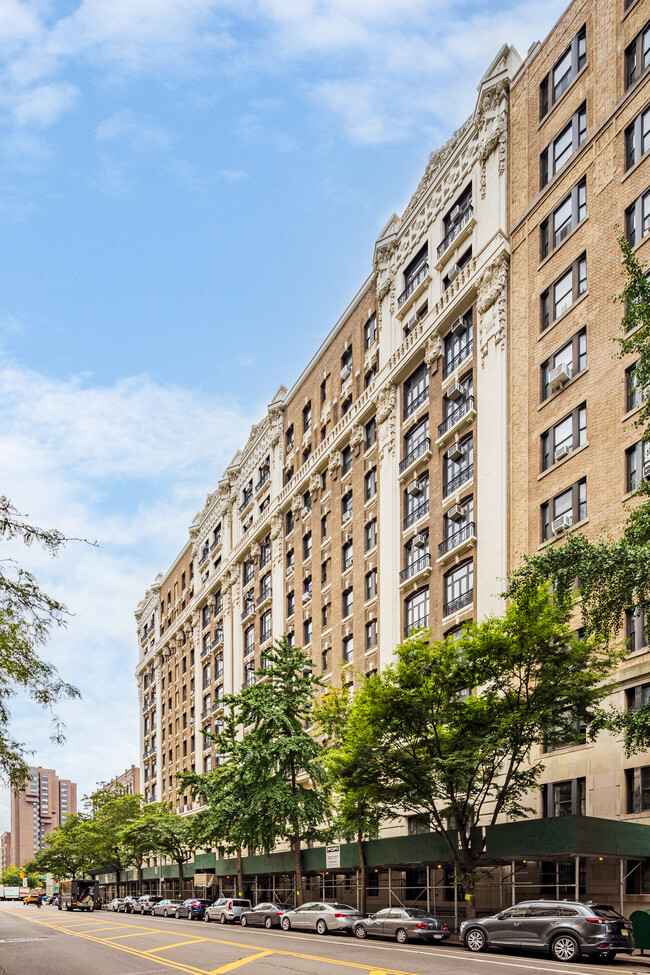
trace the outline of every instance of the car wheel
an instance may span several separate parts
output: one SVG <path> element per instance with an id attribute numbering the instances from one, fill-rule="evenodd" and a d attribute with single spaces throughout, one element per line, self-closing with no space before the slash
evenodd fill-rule
<path id="1" fill-rule="evenodd" d="M 272 922 L 273 924 L 271 917 L 267 917 L 265 920 L 265 927 L 269 930 L 272 926 Z M 242 924 L 244 923 L 244 919 L 242 917 Z"/>
<path id="2" fill-rule="evenodd" d="M 222 913 L 219 919 L 221 924 L 224 925 L 227 923 L 227 917 L 225 913 Z"/>
<path id="3" fill-rule="evenodd" d="M 487 949 L 487 940 L 485 934 L 480 929 L 474 928 L 468 931 L 465 936 L 465 945 L 471 952 L 481 952 Z"/>
<path id="4" fill-rule="evenodd" d="M 327 934 L 328 930 L 327 926 L 324 920 L 322 918 L 317 921 L 316 926 L 316 931 L 319 935 L 323 935 Z"/>
<path id="5" fill-rule="evenodd" d="M 354 934 L 358 939 L 362 940 L 367 938 L 367 933 L 365 928 L 361 925 L 357 925 L 354 929 Z"/>
<path id="6" fill-rule="evenodd" d="M 145 908 L 143 904 L 141 907 L 141 912 L 140 910 L 141 916 L 144 916 L 145 912 Z"/>
<path id="7" fill-rule="evenodd" d="M 396 941 L 400 944 L 406 943 L 407 939 L 407 933 L 405 929 L 399 928 L 396 932 L 395 937 Z"/>
<path id="8" fill-rule="evenodd" d="M 211 919 L 211 918 L 209 914 L 207 910 L 204 915 L 204 920 L 206 923 L 210 923 Z"/>
<path id="9" fill-rule="evenodd" d="M 247 925 L 247 920 L 245 916 L 242 916 L 240 919 L 240 923 L 242 927 L 248 926 Z"/>
<path id="10" fill-rule="evenodd" d="M 153 908 L 151 908 L 150 912 L 150 916 L 154 917 L 155 915 L 155 909 Z"/>
<path id="11" fill-rule="evenodd" d="M 580 947 L 575 938 L 569 935 L 560 935 L 551 943 L 551 954 L 554 959 L 561 962 L 569 962 L 577 960 L 580 956 Z"/>
<path id="12" fill-rule="evenodd" d="M 166 919 L 168 916 L 168 912 L 166 908 L 165 907 L 163 914 L 163 915 Z"/>
<path id="13" fill-rule="evenodd" d="M 286 933 L 287 932 L 291 929 L 291 925 L 289 919 L 287 918 L 282 918 L 281 923 L 282 931 L 283 929 Z"/>

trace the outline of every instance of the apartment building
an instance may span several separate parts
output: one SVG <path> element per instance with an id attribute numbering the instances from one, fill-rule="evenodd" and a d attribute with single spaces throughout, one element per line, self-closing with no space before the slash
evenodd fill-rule
<path id="1" fill-rule="evenodd" d="M 543 43 L 533 48 L 512 83 L 510 144 L 511 296 L 508 334 L 510 423 L 509 452 L 510 566 L 516 565 L 523 554 L 559 544 L 566 534 L 580 527 L 594 540 L 605 530 L 615 535 L 622 528 L 648 457 L 635 422 L 643 395 L 634 382 L 634 360 L 619 360 L 613 337 L 621 334 L 622 306 L 609 300 L 622 289 L 621 257 L 616 235 L 624 233 L 644 265 L 649 262 L 650 197 L 650 9 L 645 2 L 574 0 Z M 584 743 L 584 729 L 576 729 L 575 740 L 544 756 L 543 791 L 530 797 L 540 819 L 572 815 L 650 823 L 650 755 L 625 758 L 619 741 L 603 735 L 595 743 Z M 630 607 L 626 631 L 630 652 L 619 673 L 620 687 L 615 704 L 635 707 L 648 696 L 650 665 L 643 614 Z M 621 863 L 628 894 L 650 893 L 650 876 L 646 864 Z M 581 888 L 591 887 L 604 861 L 593 858 L 582 865 Z M 573 863 L 562 867 L 573 885 Z"/>
<path id="2" fill-rule="evenodd" d="M 140 767 L 133 765 L 122 773 L 111 780 L 111 782 L 121 786 L 125 789 L 127 794 L 141 794 L 140 777 Z"/>
<path id="3" fill-rule="evenodd" d="M 5 831 L 0 836 L 0 872 L 3 872 L 8 869 L 11 863 L 11 834 L 9 831 Z"/>
<path id="4" fill-rule="evenodd" d="M 62 824 L 68 815 L 77 813 L 77 786 L 72 781 L 60 778 L 54 770 L 39 767 L 29 769 L 29 781 L 25 788 L 11 796 L 11 828 L 10 861 L 19 867 L 32 858 L 37 851 L 44 848 L 46 834 Z"/>

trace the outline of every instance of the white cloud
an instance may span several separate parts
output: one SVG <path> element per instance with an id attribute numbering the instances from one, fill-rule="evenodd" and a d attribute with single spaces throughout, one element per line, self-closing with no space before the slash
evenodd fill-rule
<path id="1" fill-rule="evenodd" d="M 164 129 L 147 122 L 139 122 L 132 111 L 128 109 L 124 109 L 99 124 L 96 129 L 96 139 L 101 142 L 127 142 L 130 147 L 139 151 L 148 151 L 152 149 L 164 150 L 169 147 L 171 141 L 169 133 Z"/>
<path id="2" fill-rule="evenodd" d="M 3 404 L 0 451 L 3 461 L 2 491 L 35 523 L 60 529 L 70 536 L 98 541 L 96 547 L 72 541 L 54 561 L 36 547 L 11 546 L 10 552 L 36 574 L 45 589 L 67 604 L 73 614 L 66 629 L 55 631 L 43 654 L 58 666 L 63 676 L 80 687 L 84 700 L 62 704 L 58 709 L 67 726 L 67 744 L 61 749 L 49 743 L 49 717 L 30 702 L 15 698 L 15 735 L 36 750 L 32 761 L 52 767 L 78 782 L 85 793 L 99 780 L 111 777 L 138 760 L 138 709 L 133 671 L 138 657 L 133 611 L 158 572 L 165 569 L 187 538 L 187 528 L 262 411 L 249 414 L 212 396 L 173 386 L 162 386 L 145 377 L 131 377 L 109 386 L 98 386 L 86 375 L 59 382 L 13 362 L 0 371 L 0 399 Z M 7 794 L 0 795 L 0 832 L 8 826 Z"/>
<path id="3" fill-rule="evenodd" d="M 20 92 L 16 97 L 13 106 L 13 117 L 18 126 L 33 126 L 44 127 L 52 124 L 60 118 L 72 105 L 79 93 L 74 85 L 64 82 L 36 86 L 29 90 Z"/>

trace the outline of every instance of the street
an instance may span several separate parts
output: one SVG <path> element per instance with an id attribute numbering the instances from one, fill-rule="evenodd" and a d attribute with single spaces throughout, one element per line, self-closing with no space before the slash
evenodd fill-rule
<path id="1" fill-rule="evenodd" d="M 475 956 L 456 946 L 401 946 L 391 943 L 360 941 L 344 936 L 324 936 L 263 930 L 256 932 L 236 926 L 207 925 L 203 922 L 98 913 L 91 915 L 5 903 L 0 905 L 0 975 L 162 975 L 165 971 L 195 975 L 215 975 L 242 970 L 242 975 L 280 975 L 285 972 L 315 975 L 419 975 L 530 975 L 544 973 L 595 975 L 599 973 L 648 973 L 649 958 L 618 958 L 611 964 L 560 965 L 543 956 L 523 956 L 493 953 Z"/>

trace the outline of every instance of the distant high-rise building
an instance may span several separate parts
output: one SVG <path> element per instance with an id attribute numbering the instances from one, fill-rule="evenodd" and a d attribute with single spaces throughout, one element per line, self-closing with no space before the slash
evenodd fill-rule
<path id="1" fill-rule="evenodd" d="M 77 812 L 77 786 L 72 781 L 60 778 L 54 770 L 40 767 L 30 768 L 30 779 L 26 787 L 13 796 L 11 802 L 11 828 L 10 861 L 19 866 L 33 858 L 35 853 L 44 847 L 45 835 L 64 822 L 67 816 Z"/>
<path id="2" fill-rule="evenodd" d="M 11 847 L 11 833 L 7 831 L 0 835 L 0 873 L 8 869 L 11 861 L 10 859 Z"/>

